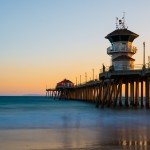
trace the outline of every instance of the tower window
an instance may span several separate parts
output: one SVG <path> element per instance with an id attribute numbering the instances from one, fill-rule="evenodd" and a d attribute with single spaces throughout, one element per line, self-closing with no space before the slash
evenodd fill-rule
<path id="1" fill-rule="evenodd" d="M 129 35 L 121 35 L 123 36 L 119 36 L 121 37 L 121 41 L 128 41 L 129 39 Z"/>
<path id="2" fill-rule="evenodd" d="M 112 36 L 113 43 L 114 42 L 120 41 L 119 38 L 118 34 L 117 36 Z"/>

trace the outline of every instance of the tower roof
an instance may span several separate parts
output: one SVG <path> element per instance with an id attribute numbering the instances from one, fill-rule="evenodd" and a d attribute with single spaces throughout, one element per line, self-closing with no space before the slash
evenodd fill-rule
<path id="1" fill-rule="evenodd" d="M 139 35 L 129 30 L 125 29 L 118 29 L 116 30 L 115 30 L 107 35 L 107 36 L 104 38 L 109 39 L 109 37 L 119 35 L 131 35 L 135 37 L 136 39 Z"/>
<path id="2" fill-rule="evenodd" d="M 117 29 L 110 33 L 104 38 L 108 39 L 112 44 L 112 42 L 121 41 L 128 41 L 133 42 L 133 40 L 139 36 L 139 35 L 125 28 L 126 29 Z"/>
<path id="3" fill-rule="evenodd" d="M 113 59 L 113 61 L 134 61 L 136 60 L 126 55 L 122 55 L 120 56 L 119 56 Z"/>

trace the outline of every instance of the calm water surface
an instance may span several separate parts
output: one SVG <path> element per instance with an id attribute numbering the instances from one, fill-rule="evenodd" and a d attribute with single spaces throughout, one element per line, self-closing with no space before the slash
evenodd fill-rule
<path id="1" fill-rule="evenodd" d="M 63 149 L 85 149 L 94 150 L 98 149 L 103 150 L 109 150 L 114 149 L 118 150 L 127 149 L 135 149 L 146 150 L 150 149 L 150 110 L 144 109 L 132 109 L 118 108 L 114 109 L 112 108 L 96 109 L 95 104 L 91 103 L 87 103 L 78 101 L 54 100 L 49 98 L 43 97 L 0 97 L 0 131 L 9 130 L 30 130 L 35 131 L 38 129 L 51 129 L 51 135 L 55 136 L 55 140 L 56 145 L 59 145 L 59 150 L 61 145 Z M 50 137 L 50 141 L 52 141 L 52 137 Z M 54 148 L 57 149 L 57 146 Z M 2 140 L 1 136 L 0 140 Z"/>

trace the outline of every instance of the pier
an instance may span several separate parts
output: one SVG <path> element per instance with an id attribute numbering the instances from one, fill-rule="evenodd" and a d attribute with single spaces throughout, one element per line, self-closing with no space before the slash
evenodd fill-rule
<path id="1" fill-rule="evenodd" d="M 74 86 L 74 87 L 59 88 L 53 89 L 46 89 L 46 95 L 55 99 L 65 99 L 78 100 L 90 102 L 94 102 L 98 108 L 99 106 L 103 107 L 105 106 L 109 107 L 111 106 L 115 107 L 118 106 L 116 105 L 130 107 L 128 106 L 137 107 L 139 106 L 142 107 L 146 106 L 146 108 L 150 108 L 150 66 L 149 68 L 147 64 L 147 67 L 143 69 L 135 70 L 126 70 L 125 72 L 119 71 L 109 71 L 101 72 L 99 75 L 100 80 L 92 80 L 86 83 Z M 123 100 L 124 97 L 124 102 Z"/>
<path id="2" fill-rule="evenodd" d="M 127 29 L 125 22 L 124 17 L 120 20 L 116 19 L 116 30 L 108 34 L 105 38 L 109 40 L 111 44 L 111 46 L 107 48 L 107 54 L 111 56 L 111 66 L 107 67 L 103 66 L 99 74 L 99 80 L 92 80 L 82 84 L 74 85 L 72 82 L 65 79 L 64 81 L 67 81 L 63 86 L 57 85 L 55 89 L 46 89 L 46 95 L 55 98 L 64 99 L 79 100 L 83 101 L 94 102 L 97 107 L 114 107 L 118 106 L 131 107 L 137 108 L 138 107 L 144 108 L 142 107 L 150 108 L 150 63 L 145 64 L 145 41 L 143 44 L 143 49 L 144 53 L 143 64 L 139 65 L 134 64 L 135 59 L 131 58 L 139 50 L 134 46 L 132 46 L 132 43 L 139 35 Z"/>

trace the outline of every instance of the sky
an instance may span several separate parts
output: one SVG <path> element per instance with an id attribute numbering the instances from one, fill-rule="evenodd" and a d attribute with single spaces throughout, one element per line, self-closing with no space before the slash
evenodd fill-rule
<path id="1" fill-rule="evenodd" d="M 149 17 L 150 13 L 150 1 L 148 0 L 141 1 L 141 0 L 95 0 L 0 0 L 0 95 L 23 95 L 36 94 L 45 95 L 45 88 L 55 88 L 56 83 L 66 78 L 76 83 L 76 77 L 78 83 L 81 75 L 81 82 L 85 82 L 85 71 L 87 74 L 87 79 L 89 80 L 93 78 L 93 68 L 94 70 L 94 78 L 97 78 L 103 63 L 107 66 L 110 66 L 111 62 L 111 57 L 107 55 L 107 48 L 111 45 L 105 36 L 116 29 L 115 23 L 116 17 L 121 18 L 123 17 L 123 12 L 125 12 L 126 24 L 130 30 L 140 35 L 132 44 L 138 48 L 137 53 L 132 57 L 136 60 L 135 64 L 143 64 L 143 43 L 145 40 L 146 46 L 146 63 L 148 60 L 148 55 L 150 55 L 150 27 L 150 21 Z"/>

